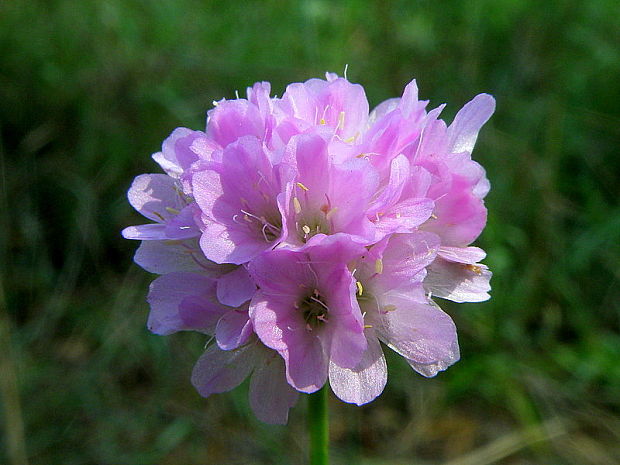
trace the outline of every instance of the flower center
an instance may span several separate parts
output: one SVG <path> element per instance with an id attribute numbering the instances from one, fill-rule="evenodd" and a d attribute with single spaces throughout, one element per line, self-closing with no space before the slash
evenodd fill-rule
<path id="1" fill-rule="evenodd" d="M 236 215 L 233 219 L 234 221 L 239 222 L 238 217 L 241 217 L 243 221 L 247 223 L 248 227 L 259 230 L 266 243 L 270 243 L 278 239 L 281 233 L 281 220 L 273 220 L 269 219 L 264 216 L 258 216 L 242 209 L 241 211 L 241 215 Z"/>
<path id="2" fill-rule="evenodd" d="M 303 183 L 296 182 L 297 194 L 292 198 L 295 215 L 295 220 L 296 230 L 299 238 L 304 244 L 316 234 L 331 234 L 334 229 L 333 218 L 338 209 L 337 207 L 332 207 L 329 197 L 325 193 L 325 201 L 319 208 L 313 207 L 307 196 L 309 189 Z M 302 201 L 304 206 L 306 208 L 302 208 Z"/>
<path id="3" fill-rule="evenodd" d="M 327 317 L 329 309 L 317 289 L 315 289 L 312 294 L 302 299 L 296 306 L 302 314 L 308 331 L 310 331 L 327 322 Z"/>

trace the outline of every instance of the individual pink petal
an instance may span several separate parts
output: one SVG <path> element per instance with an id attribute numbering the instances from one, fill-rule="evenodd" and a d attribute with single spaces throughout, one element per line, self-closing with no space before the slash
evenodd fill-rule
<path id="1" fill-rule="evenodd" d="M 309 393 L 314 392 L 322 387 L 327 378 L 327 355 L 324 351 L 322 342 L 316 333 L 307 333 L 303 319 L 295 313 L 290 300 L 266 299 L 260 290 L 253 299 L 250 308 L 250 313 L 256 334 L 267 347 L 277 350 L 285 361 L 287 381 L 295 388 L 300 391 Z"/>
<path id="2" fill-rule="evenodd" d="M 239 230 L 228 228 L 226 225 L 214 222 L 207 222 L 205 219 L 205 228 L 200 239 L 200 246 L 205 255 L 208 259 L 220 264 L 229 263 L 240 265 L 248 262 L 269 247 L 269 243 L 261 242 Z"/>
<path id="3" fill-rule="evenodd" d="M 179 194 L 177 181 L 169 176 L 162 174 L 144 174 L 136 177 L 133 182 L 128 192 L 128 198 L 131 205 L 144 216 L 156 222 L 165 222 L 174 216 L 170 209 L 180 210 L 186 206 Z"/>
<path id="4" fill-rule="evenodd" d="M 485 265 L 479 263 L 471 264 L 457 263 L 438 258 L 428 269 L 428 274 L 424 281 L 425 288 L 434 296 L 448 299 L 459 303 L 466 302 L 481 302 L 489 299 L 490 281 L 492 274 Z"/>
<path id="5" fill-rule="evenodd" d="M 219 301 L 224 304 L 233 307 L 238 307 L 242 304 L 250 300 L 256 291 L 256 285 L 245 268 L 241 266 L 228 273 L 223 275 L 218 279 L 217 290 L 217 296 Z"/>
<path id="6" fill-rule="evenodd" d="M 458 352 L 455 352 L 455 344 L 457 339 L 456 330 L 452 319 L 430 300 L 428 304 L 413 302 L 405 296 L 391 296 L 383 301 L 381 321 L 375 329 L 378 335 L 383 342 L 402 356 L 419 364 L 434 364 L 440 362 L 447 366 L 452 364 L 458 360 Z"/>
<path id="7" fill-rule="evenodd" d="M 177 141 L 190 135 L 196 132 L 190 129 L 182 127 L 179 127 L 174 130 L 169 137 L 165 139 L 162 145 L 162 151 L 152 155 L 152 157 L 168 175 L 174 178 L 178 178 L 182 174 L 183 169 L 177 158 L 175 147 Z"/>
<path id="8" fill-rule="evenodd" d="M 444 371 L 450 366 L 460 359 L 460 353 L 457 341 L 454 340 L 451 352 L 455 355 L 452 358 L 441 360 L 426 364 L 418 363 L 412 360 L 406 359 L 409 365 L 418 373 L 426 377 L 435 377 L 439 372 Z"/>
<path id="9" fill-rule="evenodd" d="M 448 145 L 449 150 L 454 153 L 467 152 L 472 152 L 480 129 L 488 120 L 495 110 L 495 99 L 491 96 L 487 94 L 479 94 L 462 108 L 457 114 L 453 122 L 449 127 L 447 131 Z"/>
<path id="10" fill-rule="evenodd" d="M 271 424 L 287 424 L 288 416 L 289 409 L 295 405 L 299 397 L 299 393 L 286 382 L 285 366 L 281 358 L 274 352 L 270 351 L 262 364 L 259 364 L 253 373 L 250 382 L 249 395 L 250 405 L 252 410 L 261 421 Z"/>
<path id="11" fill-rule="evenodd" d="M 328 320 L 325 326 L 325 334 L 320 335 L 324 345 L 329 351 L 330 361 L 344 368 L 353 368 L 358 364 L 367 347 L 367 343 L 363 330 L 363 320 L 360 308 L 356 298 L 357 289 L 355 280 L 347 270 L 336 269 L 329 275 L 325 277 L 325 282 L 320 283 L 322 276 L 319 277 L 320 289 L 330 298 L 326 301 L 329 308 Z"/>
<path id="12" fill-rule="evenodd" d="M 387 382 L 387 364 L 379 342 L 372 328 L 365 331 L 368 343 L 367 348 L 363 355 L 362 359 L 353 369 L 343 368 L 330 361 L 329 368 L 329 380 L 331 388 L 335 395 L 345 402 L 361 405 L 371 401 L 381 394 Z"/>
<path id="13" fill-rule="evenodd" d="M 215 277 L 230 270 L 231 266 L 225 266 L 217 265 L 205 259 L 195 240 L 181 241 L 154 241 L 150 240 L 142 242 L 134 257 L 134 261 L 148 272 L 159 274 L 165 274 L 173 272 L 189 271 L 202 272 L 210 276 Z"/>
<path id="14" fill-rule="evenodd" d="M 430 155 L 441 154 L 445 153 L 448 148 L 446 135 L 447 127 L 443 120 L 437 119 L 442 110 L 445 108 L 444 104 L 432 110 L 425 116 L 424 127 L 419 138 L 419 141 L 413 156 L 413 160 L 414 164 L 418 164 Z"/>
<path id="15" fill-rule="evenodd" d="M 416 276 L 435 260 L 440 244 L 439 237 L 434 234 L 420 231 L 413 233 L 392 235 L 388 240 L 372 248 L 369 255 L 371 272 L 376 272 L 376 259 L 380 260 L 381 272 L 373 278 L 374 292 L 382 294 L 395 289 L 400 291 L 400 286 L 404 283 L 415 283 L 413 278 Z"/>
<path id="16" fill-rule="evenodd" d="M 216 107 L 208 112 L 208 119 L 206 131 L 208 137 L 218 143 L 220 146 L 225 147 L 230 144 L 245 136 L 253 136 L 260 139 L 264 136 L 265 128 L 264 121 L 258 108 L 253 104 L 243 99 L 237 100 L 223 100 L 217 103 Z"/>
<path id="17" fill-rule="evenodd" d="M 486 257 L 486 252 L 480 248 L 471 246 L 469 247 L 455 247 L 443 246 L 439 248 L 438 255 L 447 261 L 466 264 L 474 264 L 482 260 Z"/>
<path id="18" fill-rule="evenodd" d="M 219 347 L 224 350 L 229 350 L 234 349 L 246 343 L 249 337 L 253 334 L 253 330 L 251 322 L 249 318 L 247 310 L 236 309 L 234 310 L 231 309 L 220 318 L 217 324 L 215 332 L 216 340 Z"/>
<path id="19" fill-rule="evenodd" d="M 310 338 L 300 339 L 295 339 L 289 332 L 289 348 L 287 356 L 284 358 L 286 365 L 286 374 L 288 383 L 300 392 L 311 393 L 317 391 L 325 384 L 328 374 L 328 357 L 325 353 L 321 342 L 317 339 Z"/>
<path id="20" fill-rule="evenodd" d="M 148 322 L 148 329 L 157 334 L 164 335 L 183 330 L 193 330 L 210 333 L 216 322 L 227 309 L 215 301 L 215 292 L 216 280 L 200 274 L 179 272 L 167 274 L 159 277 L 151 284 L 147 299 L 151 307 Z"/>
<path id="21" fill-rule="evenodd" d="M 125 239 L 140 240 L 145 241 L 154 240 L 158 241 L 168 239 L 166 232 L 166 224 L 153 223 L 149 224 L 130 226 L 122 230 L 121 234 Z"/>
<path id="22" fill-rule="evenodd" d="M 418 89 L 416 80 L 414 78 L 405 88 L 399 106 L 401 110 L 403 117 L 408 120 L 412 119 L 412 116 L 417 115 L 420 117 L 429 101 L 418 101 Z"/>
<path id="23" fill-rule="evenodd" d="M 167 220 L 165 231 L 167 239 L 176 240 L 182 240 L 200 236 L 200 230 L 194 219 L 197 205 L 193 203 L 183 208 L 177 215 L 172 217 L 168 222 Z"/>
<path id="24" fill-rule="evenodd" d="M 220 393 L 228 391 L 239 385 L 251 372 L 254 368 L 260 356 L 255 344 L 249 344 L 234 350 L 226 351 L 221 350 L 217 345 L 213 344 L 203 353 L 194 367 L 191 378 L 191 382 L 203 398 L 215 393 Z"/>
<path id="25" fill-rule="evenodd" d="M 443 245 L 463 247 L 473 242 L 481 233 L 486 223 L 487 217 L 487 210 L 483 202 L 472 194 L 470 189 L 456 185 L 453 189 L 445 195 L 435 201 L 434 217 L 421 227 L 426 231 L 433 232 L 441 236 Z"/>
<path id="26" fill-rule="evenodd" d="M 368 120 L 368 124 L 372 126 L 374 124 L 379 120 L 396 109 L 399 105 L 401 98 L 392 98 L 386 100 L 382 102 L 373 109 L 370 114 Z"/>
<path id="27" fill-rule="evenodd" d="M 390 167 L 390 174 L 388 182 L 383 188 L 368 208 L 367 215 L 372 218 L 374 216 L 385 211 L 400 200 L 402 193 L 404 187 L 409 178 L 410 170 L 410 164 L 407 158 L 401 154 L 392 160 Z"/>

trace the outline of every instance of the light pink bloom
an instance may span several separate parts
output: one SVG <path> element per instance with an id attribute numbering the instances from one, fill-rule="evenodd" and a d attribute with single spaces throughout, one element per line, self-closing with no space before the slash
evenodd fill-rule
<path id="1" fill-rule="evenodd" d="M 283 218 L 284 213 L 288 206 L 292 184 L 293 173 L 287 165 L 277 164 L 272 155 L 256 138 L 246 136 L 231 144 L 224 150 L 222 162 L 211 162 L 204 170 L 194 173 L 192 180 L 193 193 L 201 210 L 202 236 L 200 241 L 202 250 L 207 258 L 217 263 L 228 263 L 241 264 L 249 261 L 264 251 L 273 248 L 287 236 L 287 225 Z"/>
<path id="2" fill-rule="evenodd" d="M 356 366 L 366 348 L 361 312 L 355 297 L 355 281 L 346 264 L 363 252 L 363 248 L 343 234 L 330 236 L 317 235 L 300 251 L 281 249 L 264 253 L 250 263 L 249 270 L 260 289 L 250 303 L 250 313 L 256 333 L 265 345 L 279 352 L 285 362 L 287 380 L 294 387 L 303 392 L 315 392 L 326 382 L 330 363 L 347 369 Z"/>
<path id="3" fill-rule="evenodd" d="M 173 178 L 163 174 L 146 174 L 136 177 L 128 193 L 128 198 L 131 205 L 144 216 L 157 223 L 126 227 L 122 233 L 125 238 L 141 240 L 185 239 L 197 236 L 200 232 L 194 220 L 195 212 L 195 204 L 184 195 L 178 182 Z"/>
<path id="4" fill-rule="evenodd" d="M 330 363 L 329 378 L 330 384 L 336 395 L 345 401 L 360 405 L 371 401 L 381 393 L 387 381 L 387 367 L 379 340 L 405 358 L 412 368 L 425 376 L 434 376 L 458 360 L 459 352 L 455 326 L 450 317 L 441 310 L 426 294 L 423 284 L 426 273 L 425 268 L 435 260 L 439 246 L 439 239 L 435 234 L 419 232 L 415 233 L 394 235 L 372 247 L 355 264 L 355 276 L 357 280 L 357 299 L 364 317 L 367 348 L 360 363 L 354 367 L 341 367 Z"/>

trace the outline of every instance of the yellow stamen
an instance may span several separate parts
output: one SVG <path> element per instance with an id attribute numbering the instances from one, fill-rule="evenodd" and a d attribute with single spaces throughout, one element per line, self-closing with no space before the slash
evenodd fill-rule
<path id="1" fill-rule="evenodd" d="M 375 261 L 375 273 L 380 274 L 383 272 L 383 265 L 382 258 L 381 260 L 380 258 Z"/>
<path id="2" fill-rule="evenodd" d="M 293 203 L 294 209 L 296 214 L 299 214 L 301 211 L 301 206 L 298 198 L 296 197 L 293 198 Z"/>
<path id="3" fill-rule="evenodd" d="M 308 225 L 304 225 L 302 228 L 302 229 L 305 234 L 309 234 L 311 230 L 309 226 Z"/>
<path id="4" fill-rule="evenodd" d="M 358 295 L 361 296 L 362 296 L 363 292 L 363 287 L 360 281 L 356 281 L 357 291 L 358 289 Z"/>
<path id="5" fill-rule="evenodd" d="M 365 326 L 364 324 L 364 329 L 374 328 L 372 327 L 374 326 L 366 324 Z"/>
<path id="6" fill-rule="evenodd" d="M 320 125 L 324 125 L 326 124 L 326 120 L 323 118 L 321 118 L 320 121 Z"/>
<path id="7" fill-rule="evenodd" d="M 482 269 L 480 266 L 471 264 L 467 264 L 466 266 L 465 264 L 465 268 L 474 273 L 478 275 L 481 275 L 482 273 Z"/>
<path id="8" fill-rule="evenodd" d="M 434 213 L 430 215 L 430 218 L 435 220 L 439 218 L 437 217 Z"/>
<path id="9" fill-rule="evenodd" d="M 342 111 L 339 113 L 338 120 L 337 130 L 339 128 L 344 128 L 345 118 L 345 112 L 343 111 Z"/>
<path id="10" fill-rule="evenodd" d="M 303 183 L 299 182 L 296 183 L 297 186 L 305 191 L 309 191 L 308 187 L 306 187 Z"/>
<path id="11" fill-rule="evenodd" d="M 176 209 L 171 207 L 167 207 L 165 208 L 167 212 L 172 214 L 177 215 L 180 213 L 179 210 Z"/>

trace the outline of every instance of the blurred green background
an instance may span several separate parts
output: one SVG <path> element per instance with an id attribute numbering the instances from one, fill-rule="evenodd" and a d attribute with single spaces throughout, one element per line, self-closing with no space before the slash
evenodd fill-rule
<path id="1" fill-rule="evenodd" d="M 383 396 L 361 409 L 332 400 L 332 457 L 334 464 L 553 464 L 620 464 L 620 156 L 620 3 L 616 0 L 517 0 L 283 1 L 210 2 L 194 0 L 18 1 L 0 0 L 0 271 L 1 463 L 14 464 L 302 464 L 306 458 L 305 401 L 292 410 L 288 427 L 261 425 L 247 408 L 247 385 L 227 394 L 201 399 L 188 380 L 205 340 L 197 334 L 156 337 L 146 330 L 146 290 L 152 277 L 130 262 L 137 243 L 121 239 L 120 229 L 142 221 L 126 202 L 125 193 L 135 175 L 159 170 L 149 157 L 176 125 L 201 129 L 212 100 L 228 97 L 259 80 L 271 81 L 274 94 L 281 95 L 287 83 L 348 69 L 348 78 L 365 86 L 371 106 L 399 94 L 410 78 L 417 77 L 421 96 L 435 106 L 445 102 L 448 122 L 464 103 L 481 91 L 497 98 L 497 112 L 483 130 L 473 157 L 485 165 L 493 187 L 488 199 L 489 225 L 477 243 L 490 253 L 486 262 L 494 271 L 492 300 L 483 304 L 441 305 L 453 316 L 461 333 L 462 361 L 433 379 L 422 379 L 396 357 L 389 357 L 390 379 Z"/>

